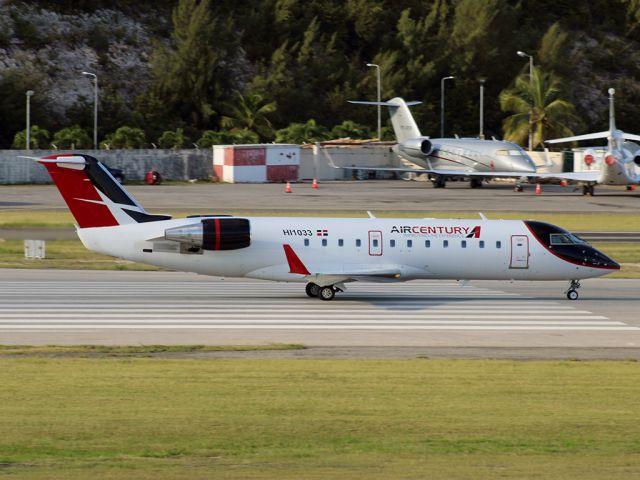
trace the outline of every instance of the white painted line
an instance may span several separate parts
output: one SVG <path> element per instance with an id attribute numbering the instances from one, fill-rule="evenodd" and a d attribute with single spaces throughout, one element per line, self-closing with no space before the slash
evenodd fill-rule
<path id="1" fill-rule="evenodd" d="M 446 325 L 389 326 L 373 325 L 292 325 L 285 326 L 275 325 L 235 325 L 231 324 L 209 325 L 178 324 L 170 325 L 89 325 L 85 324 L 69 325 L 65 324 L 53 325 L 25 325 L 17 324 L 15 325 L 2 325 L 0 331 L 6 331 L 14 329 L 27 329 L 32 330 L 43 329 L 86 330 L 119 329 L 130 329 L 134 330 L 143 329 L 221 329 L 236 330 L 240 329 L 289 330 L 490 330 L 494 331 L 529 330 L 570 331 L 640 331 L 640 327 L 579 326 L 513 326 L 509 325 L 501 326 L 488 326 L 480 325 L 476 326 Z"/>
<path id="2" fill-rule="evenodd" d="M 502 325 L 626 325 L 625 323 L 617 321 L 558 320 L 554 321 L 544 320 L 435 320 L 350 320 L 346 319 L 336 320 L 274 320 L 248 319 L 235 321 L 232 325 L 259 324 L 290 325 L 317 324 L 322 325 L 335 325 L 344 324 L 363 325 L 386 324 L 391 326 L 402 325 L 441 324 L 480 325 L 489 324 Z M 174 324 L 182 319 L 169 318 L 165 320 L 149 318 L 134 319 L 110 319 L 104 320 L 82 319 L 64 319 L 63 322 L 68 324 L 81 323 L 100 325 L 121 324 L 155 324 L 160 325 L 169 323 Z M 35 318 L 31 319 L 11 319 L 0 322 L 0 326 L 21 321 L 25 325 L 29 325 L 31 321 L 37 324 L 53 324 L 60 323 L 61 319 L 53 319 L 47 320 Z M 222 323 L 229 324 L 229 320 L 223 319 L 217 320 L 188 318 L 184 320 L 185 324 L 209 324 L 214 325 Z"/>
<path id="3" fill-rule="evenodd" d="M 516 314 L 494 315 L 458 314 L 425 314 L 390 314 L 374 315 L 393 319 L 397 318 L 418 319 L 491 319 L 496 320 L 500 319 L 545 320 L 581 320 L 586 319 L 584 315 L 522 315 Z M 150 317 L 157 318 L 171 318 L 177 320 L 182 320 L 188 318 L 205 318 L 212 319 L 219 318 L 230 319 L 235 318 L 243 320 L 248 316 L 243 313 L 216 314 L 215 312 L 200 314 L 190 314 L 180 315 L 176 318 L 176 314 L 167 314 L 159 313 L 155 314 L 121 313 L 94 313 L 88 314 L 71 313 L 65 314 L 52 313 L 40 315 L 36 318 L 86 318 L 89 314 L 90 318 L 146 318 Z M 275 314 L 256 314 L 255 316 L 260 318 L 273 319 L 293 318 L 302 320 L 312 318 L 316 318 L 323 322 L 326 315 L 310 315 L 305 312 L 295 313 L 282 312 Z M 362 319 L 370 319 L 375 312 L 371 312 L 367 314 L 341 314 L 339 318 Z M 0 314 L 0 318 L 9 318 L 13 319 L 24 318 L 34 318 L 32 314 Z M 592 315 L 586 318 L 597 320 L 608 320 L 608 317 Z"/>

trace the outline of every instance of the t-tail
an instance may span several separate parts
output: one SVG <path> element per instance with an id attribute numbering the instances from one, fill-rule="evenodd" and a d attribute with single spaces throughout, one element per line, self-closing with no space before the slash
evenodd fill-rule
<path id="1" fill-rule="evenodd" d="M 56 154 L 41 158 L 35 160 L 45 166 L 53 181 L 57 187 L 80 228 L 108 227 L 126 224 L 167 220 L 172 217 L 165 215 L 154 215 L 148 214 L 111 174 L 103 164 L 92 156 L 81 154 Z"/>
<path id="2" fill-rule="evenodd" d="M 353 101 L 349 103 L 369 105 L 384 106 L 389 107 L 389 112 L 396 139 L 399 144 L 406 140 L 418 138 L 422 136 L 418 127 L 408 107 L 414 105 L 420 104 L 420 101 L 415 101 L 405 102 L 401 97 L 397 97 L 385 102 Z"/>

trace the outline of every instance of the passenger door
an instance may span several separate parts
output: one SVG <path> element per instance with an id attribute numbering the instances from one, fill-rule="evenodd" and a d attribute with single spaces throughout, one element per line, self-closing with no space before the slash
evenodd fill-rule
<path id="1" fill-rule="evenodd" d="M 525 235 L 511 235 L 511 253 L 510 268 L 515 269 L 528 269 L 529 248 L 528 237 Z"/>
<path id="2" fill-rule="evenodd" d="M 382 231 L 368 231 L 369 243 L 369 256 L 381 256 L 383 252 L 382 239 Z"/>

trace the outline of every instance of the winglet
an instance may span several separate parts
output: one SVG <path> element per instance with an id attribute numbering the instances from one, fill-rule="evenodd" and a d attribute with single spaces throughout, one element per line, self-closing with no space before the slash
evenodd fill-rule
<path id="1" fill-rule="evenodd" d="M 290 271 L 289 273 L 305 275 L 311 275 L 303 263 L 296 254 L 290 245 L 284 243 L 283 246 L 288 264 L 289 264 Z"/>

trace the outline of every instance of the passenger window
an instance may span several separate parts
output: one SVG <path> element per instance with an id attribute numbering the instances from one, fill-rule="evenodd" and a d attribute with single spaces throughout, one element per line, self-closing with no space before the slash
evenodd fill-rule
<path id="1" fill-rule="evenodd" d="M 361 241 L 360 239 L 356 239 L 355 243 L 356 247 L 361 247 Z"/>
<path id="2" fill-rule="evenodd" d="M 430 240 L 425 240 L 425 246 L 426 248 L 430 248 L 430 242 L 431 244 Z"/>
<path id="3" fill-rule="evenodd" d="M 395 240 L 393 239 L 391 240 L 390 241 L 390 247 L 395 247 Z"/>
<path id="4" fill-rule="evenodd" d="M 322 246 L 327 246 L 327 239 L 322 239 Z"/>
<path id="5" fill-rule="evenodd" d="M 485 247 L 485 243 L 482 239 L 479 243 L 479 248 L 483 248 Z"/>
<path id="6" fill-rule="evenodd" d="M 412 247 L 412 240 L 407 240 L 407 247 L 410 248 Z"/>
<path id="7" fill-rule="evenodd" d="M 462 248 L 466 248 L 467 247 L 467 243 L 466 240 L 462 240 L 461 245 Z"/>
<path id="8" fill-rule="evenodd" d="M 309 246 L 309 239 L 304 239 L 304 244 L 305 246 Z"/>
<path id="9" fill-rule="evenodd" d="M 373 239 L 373 247 L 378 247 L 378 241 L 377 239 Z"/>
<path id="10" fill-rule="evenodd" d="M 342 247 L 344 243 L 343 239 L 339 239 L 338 242 L 338 246 Z"/>
<path id="11" fill-rule="evenodd" d="M 449 244 L 448 240 L 444 240 L 443 243 L 443 247 L 446 248 L 448 247 L 448 242 Z"/>
<path id="12" fill-rule="evenodd" d="M 496 248 L 499 248 L 497 249 L 501 248 L 501 241 L 496 241 Z"/>

